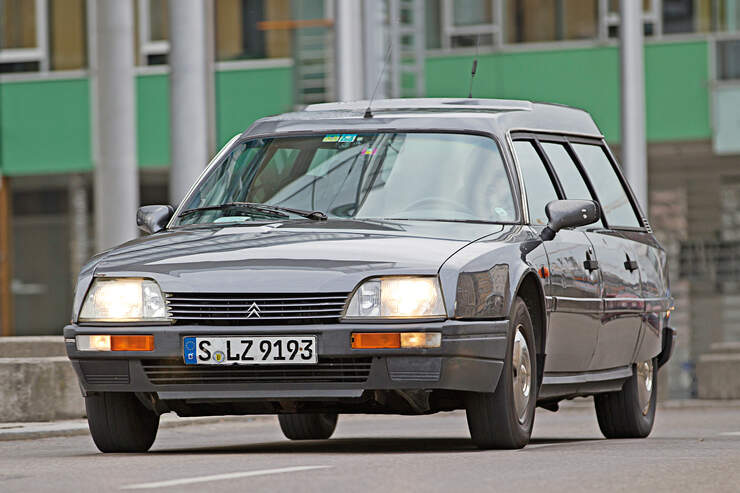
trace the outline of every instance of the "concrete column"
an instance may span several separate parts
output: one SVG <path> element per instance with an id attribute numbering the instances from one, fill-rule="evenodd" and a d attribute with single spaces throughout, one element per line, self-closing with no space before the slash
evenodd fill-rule
<path id="1" fill-rule="evenodd" d="M 11 200 L 10 179 L 6 177 L 0 176 L 0 336 L 10 336 L 14 334 L 13 304 L 13 297 L 11 288 L 12 278 L 13 253 L 12 249 Z"/>
<path id="2" fill-rule="evenodd" d="M 621 86 L 622 105 L 621 110 L 622 162 L 626 176 L 643 210 L 647 214 L 648 201 L 647 196 L 647 172 L 645 114 L 645 94 L 643 46 L 642 2 L 632 1 L 620 1 L 620 28 Z"/>
<path id="3" fill-rule="evenodd" d="M 207 4 L 201 0 L 179 0 L 168 2 L 168 9 L 170 36 L 170 52 L 169 56 L 170 72 L 171 156 L 170 181 L 170 200 L 173 205 L 177 205 L 207 164 L 209 159 L 209 120 L 208 111 L 209 79 L 212 75 L 209 62 L 206 19 L 210 17 L 207 11 Z"/>
<path id="4" fill-rule="evenodd" d="M 71 281 L 73 285 L 76 281 L 77 274 L 90 256 L 89 241 L 89 227 L 88 196 L 85 178 L 80 174 L 73 174 L 69 175 L 68 188 L 69 225 L 70 236 L 70 271 L 72 275 Z"/>
<path id="5" fill-rule="evenodd" d="M 335 65 L 337 76 L 337 96 L 339 101 L 350 101 L 362 99 L 364 94 L 363 81 L 363 62 L 362 58 L 363 50 L 362 2 L 354 0 L 336 0 L 335 33 L 335 39 L 336 47 L 335 51 L 336 61 Z"/>
<path id="6" fill-rule="evenodd" d="M 385 84 L 381 77 L 385 60 L 386 46 L 385 39 L 385 29 L 383 21 L 383 13 L 384 3 L 376 0 L 362 0 L 362 20 L 364 79 L 363 98 L 370 99 L 373 95 L 373 91 L 377 88 L 375 99 L 385 99 Z M 383 74 L 384 79 L 388 74 Z"/>
<path id="7" fill-rule="evenodd" d="M 95 164 L 95 219 L 97 252 L 137 237 L 136 212 L 139 202 L 136 133 L 136 111 L 134 71 L 134 19 L 133 4 L 131 0 L 101 0 L 87 4 L 94 4 L 95 14 L 95 44 L 92 71 L 94 88 L 92 92 L 94 125 L 94 135 L 97 142 L 94 146 Z"/>

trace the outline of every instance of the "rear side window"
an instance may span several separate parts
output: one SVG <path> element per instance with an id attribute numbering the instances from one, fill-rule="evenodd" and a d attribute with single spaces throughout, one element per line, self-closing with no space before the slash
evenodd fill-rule
<path id="1" fill-rule="evenodd" d="M 513 144 L 526 192 L 530 221 L 532 225 L 544 226 L 548 222 L 544 207 L 551 201 L 558 199 L 556 190 L 542 160 L 531 141 L 515 141 Z"/>
<path id="2" fill-rule="evenodd" d="M 626 192 L 615 171 L 609 159 L 601 146 L 585 144 L 573 144 L 573 148 L 590 179 L 591 183 L 598 194 L 605 217 L 610 227 L 642 227 L 634 210 Z"/>
<path id="3" fill-rule="evenodd" d="M 577 166 L 564 145 L 559 143 L 552 143 L 544 142 L 542 146 L 559 180 L 567 199 L 575 199 L 596 200 L 591 194 L 586 183 Z M 602 226 L 600 219 L 594 226 Z"/>

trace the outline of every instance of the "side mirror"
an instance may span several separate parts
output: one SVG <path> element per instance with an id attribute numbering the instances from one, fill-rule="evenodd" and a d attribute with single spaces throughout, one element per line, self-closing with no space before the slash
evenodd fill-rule
<path id="1" fill-rule="evenodd" d="M 137 212 L 137 225 L 139 229 L 148 234 L 156 233 L 164 229 L 174 213 L 173 207 L 169 205 L 150 205 L 140 207 Z"/>
<path id="2" fill-rule="evenodd" d="M 543 241 L 548 241 L 553 239 L 558 231 L 564 228 L 582 226 L 595 223 L 600 219 L 600 207 L 595 201 L 587 200 L 556 200 L 548 203 L 545 208 L 545 211 L 549 221 L 547 225 L 543 230 L 540 235 Z"/>

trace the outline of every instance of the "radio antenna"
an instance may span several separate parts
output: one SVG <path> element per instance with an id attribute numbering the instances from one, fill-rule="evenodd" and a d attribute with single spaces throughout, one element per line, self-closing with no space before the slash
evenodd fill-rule
<path id="1" fill-rule="evenodd" d="M 473 61 L 470 80 L 468 98 L 472 98 L 473 80 L 476 74 L 478 61 L 479 52 L 479 48 L 480 34 L 478 34 L 476 40 L 476 52 L 475 57 Z"/>
<path id="2" fill-rule="evenodd" d="M 364 118 L 372 118 L 373 116 L 371 109 L 371 107 L 380 84 L 382 82 L 384 74 L 390 58 L 392 46 L 392 39 L 389 39 L 388 47 L 381 72 L 379 76 L 374 89 L 369 100 L 368 105 L 364 114 Z"/>

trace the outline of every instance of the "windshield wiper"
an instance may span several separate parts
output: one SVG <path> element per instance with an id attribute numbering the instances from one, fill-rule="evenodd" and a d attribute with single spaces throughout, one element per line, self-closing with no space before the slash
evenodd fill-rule
<path id="1" fill-rule="evenodd" d="M 181 212 L 177 217 L 182 217 L 196 212 L 212 210 L 220 210 L 230 208 L 242 208 L 249 209 L 254 211 L 271 213 L 275 216 L 282 218 L 286 218 L 290 217 L 286 213 L 290 213 L 314 220 L 326 220 L 327 216 L 323 212 L 317 211 L 311 211 L 264 204 L 249 202 L 230 202 L 222 204 L 189 209 Z"/>

